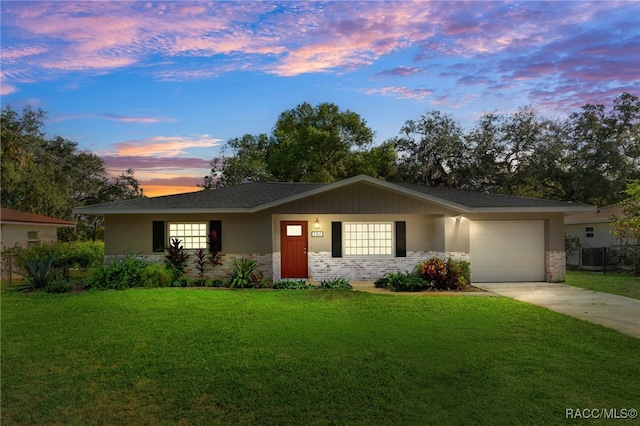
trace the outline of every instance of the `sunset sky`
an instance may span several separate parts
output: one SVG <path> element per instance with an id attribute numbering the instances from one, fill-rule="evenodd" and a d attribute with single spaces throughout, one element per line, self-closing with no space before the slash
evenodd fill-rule
<path id="1" fill-rule="evenodd" d="M 247 134 L 270 133 L 280 113 L 303 103 L 331 102 L 359 114 L 376 133 L 376 144 L 397 135 L 403 123 L 436 108 L 450 114 L 463 125 L 470 125 L 484 112 L 514 112 L 519 106 L 532 105 L 545 115 L 562 118 L 586 103 L 609 103 L 625 91 L 640 95 L 640 2 L 623 1 L 567 2 L 397 1 L 259 2 L 241 1 L 203 2 L 1 1 L 1 103 L 19 111 L 27 104 L 48 111 L 47 135 L 67 138 L 103 158 L 111 174 L 132 168 L 148 196 L 196 190 L 226 140 Z"/>

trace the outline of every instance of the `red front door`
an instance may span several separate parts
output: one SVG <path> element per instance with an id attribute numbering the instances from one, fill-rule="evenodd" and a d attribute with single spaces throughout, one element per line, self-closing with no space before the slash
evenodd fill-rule
<path id="1" fill-rule="evenodd" d="M 308 261 L 307 252 L 308 246 L 307 221 L 282 221 L 280 233 L 281 251 L 281 274 L 282 278 L 308 278 Z"/>

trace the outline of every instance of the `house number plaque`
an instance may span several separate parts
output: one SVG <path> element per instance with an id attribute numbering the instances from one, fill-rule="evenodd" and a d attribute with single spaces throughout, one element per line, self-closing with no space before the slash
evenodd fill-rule
<path id="1" fill-rule="evenodd" d="M 312 231 L 311 234 L 312 237 L 323 237 L 323 231 Z"/>

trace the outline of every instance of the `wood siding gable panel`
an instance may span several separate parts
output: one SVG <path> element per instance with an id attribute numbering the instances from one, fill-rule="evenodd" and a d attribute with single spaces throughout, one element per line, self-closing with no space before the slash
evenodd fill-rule
<path id="1" fill-rule="evenodd" d="M 363 183 L 359 183 L 305 198 L 275 207 L 271 212 L 275 214 L 445 214 L 449 211 L 437 205 L 433 204 L 398 193 Z"/>

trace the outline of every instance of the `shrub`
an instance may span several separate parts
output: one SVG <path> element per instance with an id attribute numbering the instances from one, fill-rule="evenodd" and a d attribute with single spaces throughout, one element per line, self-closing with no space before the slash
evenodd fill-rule
<path id="1" fill-rule="evenodd" d="M 165 266 L 154 263 L 150 263 L 145 266 L 140 275 L 140 281 L 142 286 L 147 288 L 164 287 L 170 286 L 174 280 L 174 272 Z"/>
<path id="2" fill-rule="evenodd" d="M 470 280 L 470 262 L 462 260 L 457 260 L 449 259 L 447 262 L 448 271 L 447 284 L 448 289 L 463 289 L 469 284 Z"/>
<path id="3" fill-rule="evenodd" d="M 23 275 L 28 272 L 27 262 L 37 262 L 41 259 L 55 258 L 52 267 L 64 271 L 63 273 L 67 275 L 70 268 L 90 268 L 99 266 L 102 262 L 104 257 L 104 243 L 100 242 L 58 242 L 50 244 L 44 244 L 39 246 L 24 248 L 17 246 L 2 252 L 3 262 L 8 256 L 12 256 L 12 269 L 17 273 Z"/>
<path id="4" fill-rule="evenodd" d="M 421 276 L 414 272 L 398 272 L 396 273 L 388 273 L 384 276 L 387 280 L 387 288 L 397 292 L 413 292 L 427 290 L 430 284 L 423 280 Z"/>
<path id="5" fill-rule="evenodd" d="M 223 280 L 221 279 L 212 279 L 211 281 L 206 284 L 208 284 L 207 286 L 219 288 L 221 287 L 225 287 L 226 286 Z"/>
<path id="6" fill-rule="evenodd" d="M 257 261 L 251 259 L 241 258 L 240 259 L 234 258 L 232 261 L 235 268 L 231 276 L 229 283 L 229 288 L 259 288 L 263 279 L 262 274 L 257 271 L 259 264 Z"/>
<path id="7" fill-rule="evenodd" d="M 443 289 L 447 288 L 447 277 L 448 273 L 447 262 L 437 257 L 432 257 L 418 265 L 422 279 L 431 284 L 435 289 Z"/>
<path id="8" fill-rule="evenodd" d="M 448 290 L 463 289 L 470 281 L 470 265 L 468 261 L 448 259 L 446 261 L 436 257 L 434 257 L 417 265 L 416 269 L 424 280 L 428 282 L 432 288 L 439 290 Z"/>
<path id="9" fill-rule="evenodd" d="M 222 264 L 220 252 L 220 242 L 218 234 L 216 230 L 211 230 L 208 236 L 208 240 L 209 250 L 208 260 L 213 269 L 217 265 Z"/>
<path id="10" fill-rule="evenodd" d="M 186 252 L 181 244 L 181 240 L 176 238 L 171 238 L 171 244 L 164 249 L 168 252 L 165 257 L 165 264 L 169 267 L 173 268 L 177 273 L 179 275 L 183 275 L 190 255 Z"/>
<path id="11" fill-rule="evenodd" d="M 204 274 L 207 269 L 207 252 L 202 248 L 198 248 L 193 254 L 196 258 L 194 262 L 196 265 L 196 269 L 198 272 L 198 277 L 204 281 Z"/>
<path id="12" fill-rule="evenodd" d="M 375 281 L 374 282 L 374 287 L 377 288 L 389 288 L 389 280 L 385 273 L 385 277 L 379 279 Z"/>
<path id="13" fill-rule="evenodd" d="M 142 277 L 144 269 L 147 267 L 148 263 L 144 260 L 134 255 L 130 252 L 126 252 L 124 256 L 111 259 L 106 262 L 93 273 L 90 282 L 90 287 L 102 290 L 111 289 L 124 289 L 142 285 Z"/>
<path id="14" fill-rule="evenodd" d="M 41 289 L 53 282 L 56 278 L 62 274 L 63 270 L 53 266 L 55 258 L 51 257 L 50 257 L 33 260 L 27 260 L 25 264 L 24 271 L 20 273 L 25 277 L 27 283 L 19 288 L 22 290 L 37 289 Z"/>
<path id="15" fill-rule="evenodd" d="M 292 289 L 296 290 L 303 289 L 309 289 L 313 287 L 309 282 L 305 280 L 301 280 L 289 279 L 285 278 L 274 282 L 271 288 L 276 289 Z"/>
<path id="16" fill-rule="evenodd" d="M 350 282 L 344 278 L 339 277 L 334 279 L 326 280 L 322 280 L 320 283 L 319 288 L 323 289 L 340 290 L 344 289 L 348 290 L 352 289 Z"/>
<path id="17" fill-rule="evenodd" d="M 43 287 L 43 291 L 47 293 L 51 293 L 55 294 L 72 292 L 73 286 L 71 283 L 64 281 L 55 281 L 50 283 Z"/>

